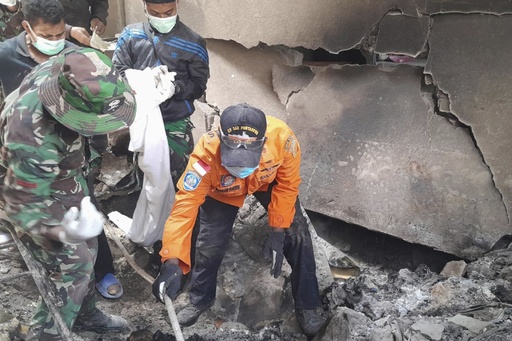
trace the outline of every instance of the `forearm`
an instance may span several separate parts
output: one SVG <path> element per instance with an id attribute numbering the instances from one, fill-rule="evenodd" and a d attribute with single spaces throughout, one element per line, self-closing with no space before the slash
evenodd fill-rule
<path id="1" fill-rule="evenodd" d="M 41 228 L 39 234 L 43 237 L 50 240 L 55 241 L 61 241 L 61 236 L 64 230 L 64 229 L 61 225 L 50 228 L 48 228 L 45 226 Z"/>
<path id="2" fill-rule="evenodd" d="M 96 18 L 97 18 L 102 21 L 104 25 L 108 25 L 107 24 L 108 11 L 109 5 L 107 0 L 99 0 L 94 2 L 91 6 L 91 19 Z"/>

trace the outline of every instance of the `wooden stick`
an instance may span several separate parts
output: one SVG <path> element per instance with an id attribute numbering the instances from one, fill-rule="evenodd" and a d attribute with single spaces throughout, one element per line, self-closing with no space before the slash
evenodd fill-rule
<path id="1" fill-rule="evenodd" d="M 132 267 L 140 276 L 152 285 L 155 279 L 151 276 L 139 266 L 138 266 L 126 249 L 117 236 L 112 230 L 110 225 L 108 222 L 103 226 L 105 226 L 110 235 L 114 240 L 116 244 L 119 248 L 127 261 Z M 184 341 L 184 339 L 177 317 L 172 301 L 166 294 L 164 298 L 166 307 L 171 323 L 176 341 Z"/>
<path id="2" fill-rule="evenodd" d="M 184 338 L 182 333 L 180 327 L 171 298 L 166 294 L 164 297 L 164 299 L 166 307 L 171 323 L 175 335 L 176 341 L 184 341 Z"/>
<path id="3" fill-rule="evenodd" d="M 107 231 L 113 239 L 116 244 L 119 248 L 127 261 L 138 274 L 145 280 L 149 283 L 151 284 L 156 280 L 145 271 L 135 262 L 126 249 L 117 236 L 113 232 L 109 223 L 108 222 L 104 225 Z"/>
<path id="4" fill-rule="evenodd" d="M 12 224 L 4 220 L 0 220 L 0 225 L 11 233 L 13 239 L 28 268 L 40 293 L 43 300 L 52 316 L 59 334 L 64 341 L 72 341 L 73 339 L 72 335 L 69 329 L 63 319 L 58 308 L 63 306 L 62 300 L 57 296 L 56 296 L 53 283 L 48 278 L 48 274 L 42 265 L 42 264 L 34 260 L 29 250 L 19 239 Z"/>

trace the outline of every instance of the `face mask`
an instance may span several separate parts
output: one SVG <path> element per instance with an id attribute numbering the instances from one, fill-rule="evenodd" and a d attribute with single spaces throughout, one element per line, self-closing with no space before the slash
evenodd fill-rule
<path id="1" fill-rule="evenodd" d="M 41 52 L 46 55 L 51 55 L 49 56 L 55 55 L 59 53 L 64 49 L 65 43 L 65 39 L 54 40 L 50 40 L 37 36 L 29 25 L 29 28 L 32 34 L 36 37 L 36 41 L 32 44 L 35 48 Z"/>
<path id="2" fill-rule="evenodd" d="M 243 179 L 247 177 L 253 173 L 258 167 L 251 168 L 247 167 L 229 167 L 225 166 L 226 170 L 228 170 L 229 173 L 238 178 Z"/>
<path id="3" fill-rule="evenodd" d="M 175 25 L 177 19 L 177 15 L 169 17 L 162 18 L 149 15 L 146 11 L 146 14 L 151 25 L 159 32 L 165 34 L 171 31 Z"/>

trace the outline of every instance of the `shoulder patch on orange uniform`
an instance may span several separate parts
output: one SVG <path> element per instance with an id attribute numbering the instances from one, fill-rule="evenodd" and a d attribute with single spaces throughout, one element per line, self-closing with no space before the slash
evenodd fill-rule
<path id="1" fill-rule="evenodd" d="M 191 191 L 195 190 L 198 186 L 202 179 L 202 177 L 198 175 L 195 171 L 191 170 L 189 170 L 186 174 L 183 180 L 183 188 L 187 191 Z"/>
<path id="2" fill-rule="evenodd" d="M 211 167 L 205 162 L 201 160 L 200 160 L 193 164 L 194 171 L 195 170 L 201 177 L 207 174 L 211 169 Z"/>

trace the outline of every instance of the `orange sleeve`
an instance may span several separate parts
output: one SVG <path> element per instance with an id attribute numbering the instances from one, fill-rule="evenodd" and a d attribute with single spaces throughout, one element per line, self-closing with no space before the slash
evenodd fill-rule
<path id="1" fill-rule="evenodd" d="M 189 273 L 191 266 L 190 254 L 191 250 L 192 233 L 196 220 L 199 208 L 205 200 L 207 194 L 210 190 L 211 186 L 211 174 L 208 172 L 202 176 L 199 173 L 193 166 L 200 160 L 205 160 L 204 149 L 202 145 L 204 142 L 202 138 L 195 147 L 185 171 L 177 184 L 179 190 L 169 216 L 165 224 L 162 241 L 162 248 L 160 252 L 163 261 L 172 258 L 176 258 L 180 260 L 179 264 L 184 274 Z M 193 182 L 198 179 L 198 184 Z"/>
<path id="2" fill-rule="evenodd" d="M 276 185 L 272 188 L 271 200 L 268 209 L 268 219 L 270 227 L 289 228 L 293 220 L 295 213 L 295 205 L 299 190 L 299 186 L 301 182 L 300 171 L 300 167 L 301 157 L 299 144 L 293 132 L 288 127 L 288 132 L 285 137 L 286 141 L 283 147 L 284 153 L 283 164 L 278 168 L 276 178 Z"/>

